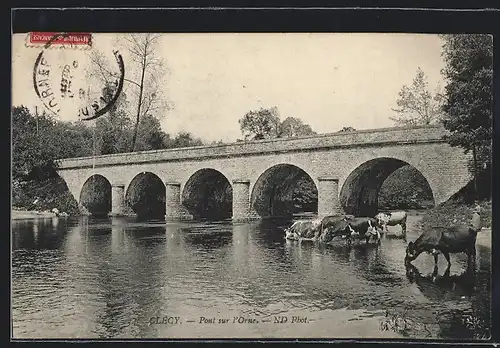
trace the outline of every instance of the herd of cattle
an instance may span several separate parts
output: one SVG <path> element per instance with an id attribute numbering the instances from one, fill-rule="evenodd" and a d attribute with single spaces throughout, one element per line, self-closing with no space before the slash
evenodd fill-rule
<path id="1" fill-rule="evenodd" d="M 393 226 L 400 225 L 402 230 L 402 235 L 406 236 L 406 229 L 407 213 L 402 211 L 400 212 L 384 213 L 380 213 L 373 217 L 356 217 L 352 215 L 343 215 L 327 216 L 321 219 L 307 220 L 301 220 L 297 221 L 291 226 L 285 230 L 285 238 L 291 240 L 311 240 L 326 243 L 331 242 L 334 237 L 341 237 L 346 239 L 349 244 L 352 242 L 352 238 L 364 238 L 368 244 L 370 239 L 375 238 L 379 243 L 381 238 L 381 233 L 387 232 L 387 226 Z"/>
<path id="2" fill-rule="evenodd" d="M 327 216 L 321 219 L 307 220 L 300 220 L 293 223 L 290 227 L 285 229 L 285 238 L 289 240 L 301 241 L 305 240 L 316 241 L 322 243 L 329 243 L 336 237 L 342 237 L 350 246 L 353 238 L 364 239 L 367 243 L 374 238 L 378 244 L 381 240 L 381 234 L 388 231 L 387 226 L 401 226 L 402 236 L 406 241 L 407 219 L 407 213 L 403 211 L 398 212 L 380 213 L 373 217 L 356 217 L 352 215 L 343 215 Z M 450 226 L 438 227 L 426 230 L 414 241 L 407 244 L 405 263 L 409 263 L 416 259 L 421 253 L 426 252 L 434 256 L 435 265 L 437 266 L 438 255 L 442 254 L 448 262 L 448 268 L 450 264 L 450 253 L 467 253 L 469 263 L 475 260 L 475 247 L 477 234 L 481 229 L 480 208 L 477 204 L 472 213 L 472 218 L 470 224 L 458 224 Z"/>

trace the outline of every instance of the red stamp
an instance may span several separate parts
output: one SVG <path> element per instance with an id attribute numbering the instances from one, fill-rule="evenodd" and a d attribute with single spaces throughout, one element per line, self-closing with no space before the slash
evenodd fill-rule
<path id="1" fill-rule="evenodd" d="M 81 33 L 77 32 L 71 33 L 60 32 L 62 33 L 54 32 L 31 32 L 28 36 L 27 44 L 30 46 L 43 46 L 47 47 L 52 46 L 68 46 L 84 48 L 90 48 L 92 44 L 92 34 L 88 33 Z"/>

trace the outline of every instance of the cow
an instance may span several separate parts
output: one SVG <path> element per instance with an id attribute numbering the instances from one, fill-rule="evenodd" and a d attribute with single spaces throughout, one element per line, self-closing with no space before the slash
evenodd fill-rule
<path id="1" fill-rule="evenodd" d="M 438 256 L 441 252 L 446 259 L 449 267 L 451 265 L 450 258 L 450 253 L 466 253 L 468 257 L 468 263 L 475 262 L 476 248 L 475 246 L 477 234 L 481 229 L 480 206 L 477 204 L 473 210 L 471 222 L 469 225 L 463 224 L 437 229 L 428 230 L 423 232 L 415 241 L 409 243 L 406 250 L 405 263 L 413 262 L 422 252 L 426 252 L 434 256 L 435 266 L 438 262 Z"/>
<path id="2" fill-rule="evenodd" d="M 301 240 L 305 239 L 308 240 L 312 240 L 316 239 L 321 227 L 321 219 L 316 219 L 312 220 L 299 220 L 293 223 L 289 228 L 285 229 L 285 239 L 292 240 Z"/>
<path id="3" fill-rule="evenodd" d="M 323 243 L 327 243 L 331 242 L 333 238 L 339 236 L 345 238 L 350 236 L 352 232 L 349 228 L 349 221 L 352 219 L 343 217 L 339 219 L 329 219 L 327 226 L 324 230 L 319 239 Z"/>
<path id="4" fill-rule="evenodd" d="M 330 215 L 332 216 L 327 216 L 322 219 L 318 237 L 320 236 L 324 236 L 325 232 L 326 229 L 327 231 L 332 228 L 336 229 L 339 222 L 343 221 L 341 220 L 347 220 L 352 219 L 355 217 L 352 215 Z"/>
<path id="5" fill-rule="evenodd" d="M 347 227 L 350 232 L 347 236 L 348 243 L 351 244 L 351 238 L 354 236 L 365 238 L 367 244 L 372 236 L 377 236 L 377 242 L 380 242 L 380 231 L 382 227 L 377 219 L 369 217 L 355 217 L 355 218 L 347 220 Z"/>
<path id="6" fill-rule="evenodd" d="M 376 218 L 381 226 L 382 225 L 385 232 L 388 232 L 387 226 L 393 226 L 400 225 L 402 229 L 402 235 L 406 237 L 406 231 L 407 213 L 403 211 L 397 211 L 399 212 L 380 213 L 375 216 L 375 220 Z"/>

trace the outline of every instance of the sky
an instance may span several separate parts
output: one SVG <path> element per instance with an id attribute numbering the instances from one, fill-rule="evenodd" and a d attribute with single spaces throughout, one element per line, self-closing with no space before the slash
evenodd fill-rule
<path id="1" fill-rule="evenodd" d="M 206 141 L 219 141 L 231 142 L 243 137 L 237 121 L 249 111 L 277 106 L 282 120 L 289 116 L 299 118 L 319 133 L 335 132 L 345 126 L 361 129 L 380 128 L 394 126 L 389 117 L 396 114 L 390 109 L 395 107 L 398 94 L 402 86 L 411 84 L 419 66 L 428 77 L 429 86 L 432 91 L 438 86 L 444 87 L 444 81 L 440 72 L 444 65 L 441 55 L 441 40 L 437 35 L 421 34 L 360 33 L 198 33 L 169 33 L 163 35 L 156 53 L 165 60 L 169 73 L 166 77 L 163 90 L 173 107 L 162 114 L 161 124 L 164 131 L 173 135 L 185 130 Z M 12 106 L 24 105 L 31 109 L 43 107 L 33 88 L 33 66 L 40 49 L 25 46 L 27 34 L 14 34 L 12 42 Z M 118 34 L 93 33 L 93 49 L 111 54 L 114 40 Z M 125 68 L 129 67 L 130 60 L 124 52 Z M 61 119 L 70 120 L 75 116 L 60 115 Z M 134 88 L 126 83 L 125 88 Z"/>

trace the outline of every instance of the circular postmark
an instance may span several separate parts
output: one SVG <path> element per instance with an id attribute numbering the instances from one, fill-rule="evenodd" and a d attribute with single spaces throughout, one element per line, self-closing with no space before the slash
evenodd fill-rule
<path id="1" fill-rule="evenodd" d="M 67 41 L 63 38 L 69 37 L 70 33 L 59 33 L 50 38 L 36 58 L 33 71 L 33 84 L 36 94 L 48 111 L 57 117 L 67 119 L 92 120 L 103 115 L 111 109 L 118 99 L 123 87 L 125 71 L 123 59 L 118 51 L 112 51 L 115 62 L 107 65 L 106 79 L 89 79 L 89 70 L 94 68 L 88 52 L 83 51 L 72 44 L 71 39 Z M 54 42 L 62 42 L 65 50 L 49 49 Z M 104 69 L 101 65 L 98 69 Z"/>

